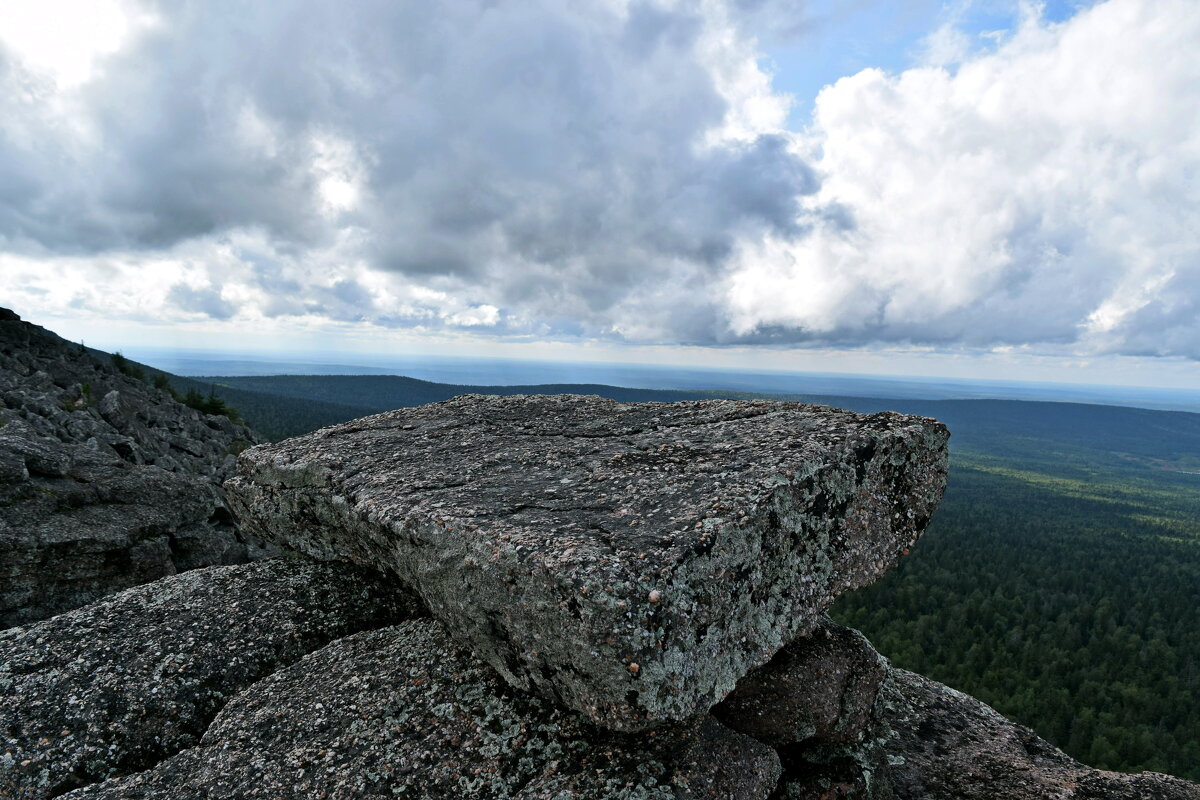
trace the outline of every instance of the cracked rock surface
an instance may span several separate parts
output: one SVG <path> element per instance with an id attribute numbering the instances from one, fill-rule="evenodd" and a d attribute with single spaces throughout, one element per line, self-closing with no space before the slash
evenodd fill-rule
<path id="1" fill-rule="evenodd" d="M 0 308 L 0 629 L 30 622 L 74 608 L 121 589 L 198 566 L 238 563 L 263 555 L 261 544 L 242 535 L 228 510 L 219 482 L 233 473 L 235 451 L 262 439 L 247 427 L 190 409 L 163 391 L 123 374 L 94 354 Z"/>
<path id="2" fill-rule="evenodd" d="M 272 672 L 340 636 L 423 613 L 419 603 L 368 569 L 340 563 L 313 563 L 271 559 L 245 565 L 199 569 L 131 589 L 43 622 L 0 632 L 0 798 L 48 798 L 98 780 L 146 768 L 197 741 L 219 709 L 234 695 Z"/>
<path id="3" fill-rule="evenodd" d="M 623 404 L 588 396 L 467 397 L 369 417 L 277 444 L 252 448 L 239 456 L 239 476 L 226 483 L 232 505 L 248 530 L 268 541 L 320 559 L 343 558 L 393 573 L 416 591 L 456 638 L 518 688 L 533 689 L 613 730 L 635 730 L 701 713 L 724 697 L 747 671 L 763 663 L 787 642 L 810 631 L 839 592 L 875 581 L 917 539 L 944 490 L 947 430 L 934 420 L 888 413 L 865 415 L 794 403 L 722 401 Z"/>
<path id="4" fill-rule="evenodd" d="M 779 775 L 778 759 L 769 748 L 724 727 L 706 715 L 685 724 L 627 736 L 598 730 L 573 713 L 559 709 L 540 697 L 512 690 L 490 667 L 456 647 L 434 620 L 418 620 L 341 639 L 258 683 L 227 705 L 195 748 L 183 752 L 147 772 L 92 786 L 69 795 L 72 800 L 239 797 L 411 798 L 574 798 L 578 800 L 630 798 L 723 798 L 733 800 L 768 797 Z"/>

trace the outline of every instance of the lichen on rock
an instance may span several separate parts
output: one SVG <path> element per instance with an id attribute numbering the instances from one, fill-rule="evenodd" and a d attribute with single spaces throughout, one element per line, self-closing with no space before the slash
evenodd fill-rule
<path id="1" fill-rule="evenodd" d="M 839 592 L 873 582 L 916 540 L 941 496 L 946 476 L 946 429 L 934 420 L 891 413 L 864 415 L 793 403 L 724 401 L 620 404 L 593 396 L 466 397 L 370 417 L 240 454 L 240 475 L 226 484 L 231 503 L 248 529 L 270 542 L 318 558 L 344 558 L 390 572 L 420 595 L 452 634 L 517 687 L 535 690 L 609 728 L 635 730 L 701 713 L 725 696 L 748 670 L 763 663 L 788 641 L 810 631 Z"/>
<path id="2" fill-rule="evenodd" d="M 44 798 L 115 775 L 146 769 L 172 753 L 196 743 L 218 710 L 234 695 L 279 668 L 340 636 L 424 613 L 419 603 L 370 571 L 353 565 L 272 559 L 246 565 L 200 569 L 133 588 L 43 622 L 0 632 L 0 797 Z"/>
<path id="3" fill-rule="evenodd" d="M 646 733 L 621 735 L 596 729 L 578 715 L 508 686 L 490 667 L 456 647 L 441 626 L 431 620 L 417 620 L 344 638 L 255 684 L 225 707 L 196 747 L 181 753 L 147 772 L 91 786 L 68 796 L 73 800 L 162 799 L 188 797 L 456 798 L 615 800 L 683 800 L 690 798 L 765 800 L 779 777 L 778 759 L 771 749 L 724 727 L 707 715 Z"/>

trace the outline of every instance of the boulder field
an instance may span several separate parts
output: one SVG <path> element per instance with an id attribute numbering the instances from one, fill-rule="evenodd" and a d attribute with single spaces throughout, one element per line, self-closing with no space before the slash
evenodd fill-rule
<path id="1" fill-rule="evenodd" d="M 122 589 L 196 567 L 244 562 L 266 554 L 261 544 L 239 532 L 219 484 L 234 473 L 236 451 L 263 440 L 249 428 L 224 417 L 203 414 L 177 401 L 169 392 L 118 369 L 107 355 L 64 340 L 0 307 L 0 628 L 27 623 L 75 608 Z"/>
<path id="2" fill-rule="evenodd" d="M 23 798 L 604 798 L 1003 800 L 1200 800 L 1200 786 L 1159 774 L 1123 775 L 1089 769 L 967 695 L 891 666 L 861 634 L 837 625 L 823 613 L 839 593 L 874 581 L 913 545 L 936 507 L 945 483 L 947 431 L 934 420 L 895 414 L 864 415 L 790 403 L 716 401 L 670 404 L 621 404 L 592 397 L 468 397 L 371 417 L 243 452 L 227 495 L 244 528 L 284 554 L 255 564 L 214 567 L 162 578 L 57 616 L 0 633 L 0 796 Z"/>

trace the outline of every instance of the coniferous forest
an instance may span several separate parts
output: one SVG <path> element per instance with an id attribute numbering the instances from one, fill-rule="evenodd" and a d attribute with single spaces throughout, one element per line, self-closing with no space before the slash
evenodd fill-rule
<path id="1" fill-rule="evenodd" d="M 832 611 L 836 619 L 863 631 L 892 662 L 974 695 L 1092 766 L 1124 771 L 1152 770 L 1200 779 L 1200 487 L 1200 475 L 1149 469 L 1113 468 L 1099 458 L 1088 468 L 1078 458 L 1060 468 L 961 451 L 954 452 L 948 492 L 927 533 L 900 566 L 873 586 L 843 597 Z"/>

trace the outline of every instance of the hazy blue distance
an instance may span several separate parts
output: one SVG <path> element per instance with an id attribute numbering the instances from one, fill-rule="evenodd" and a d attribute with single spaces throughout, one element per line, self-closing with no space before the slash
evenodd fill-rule
<path id="1" fill-rule="evenodd" d="M 182 376 L 314 374 L 394 374 L 442 383 L 488 385 L 516 385 L 554 383 L 595 383 L 638 388 L 811 394 L 910 399 L 1006 399 L 1093 403 L 1200 412 L 1200 392 L 1165 388 L 931 378 L 896 378 L 820 372 L 745 371 L 632 364 L 410 356 L 391 357 L 359 353 L 322 353 L 318 357 L 273 353 L 239 353 L 236 357 L 217 351 L 185 351 L 150 348 L 125 348 L 124 355 L 149 365 Z"/>

